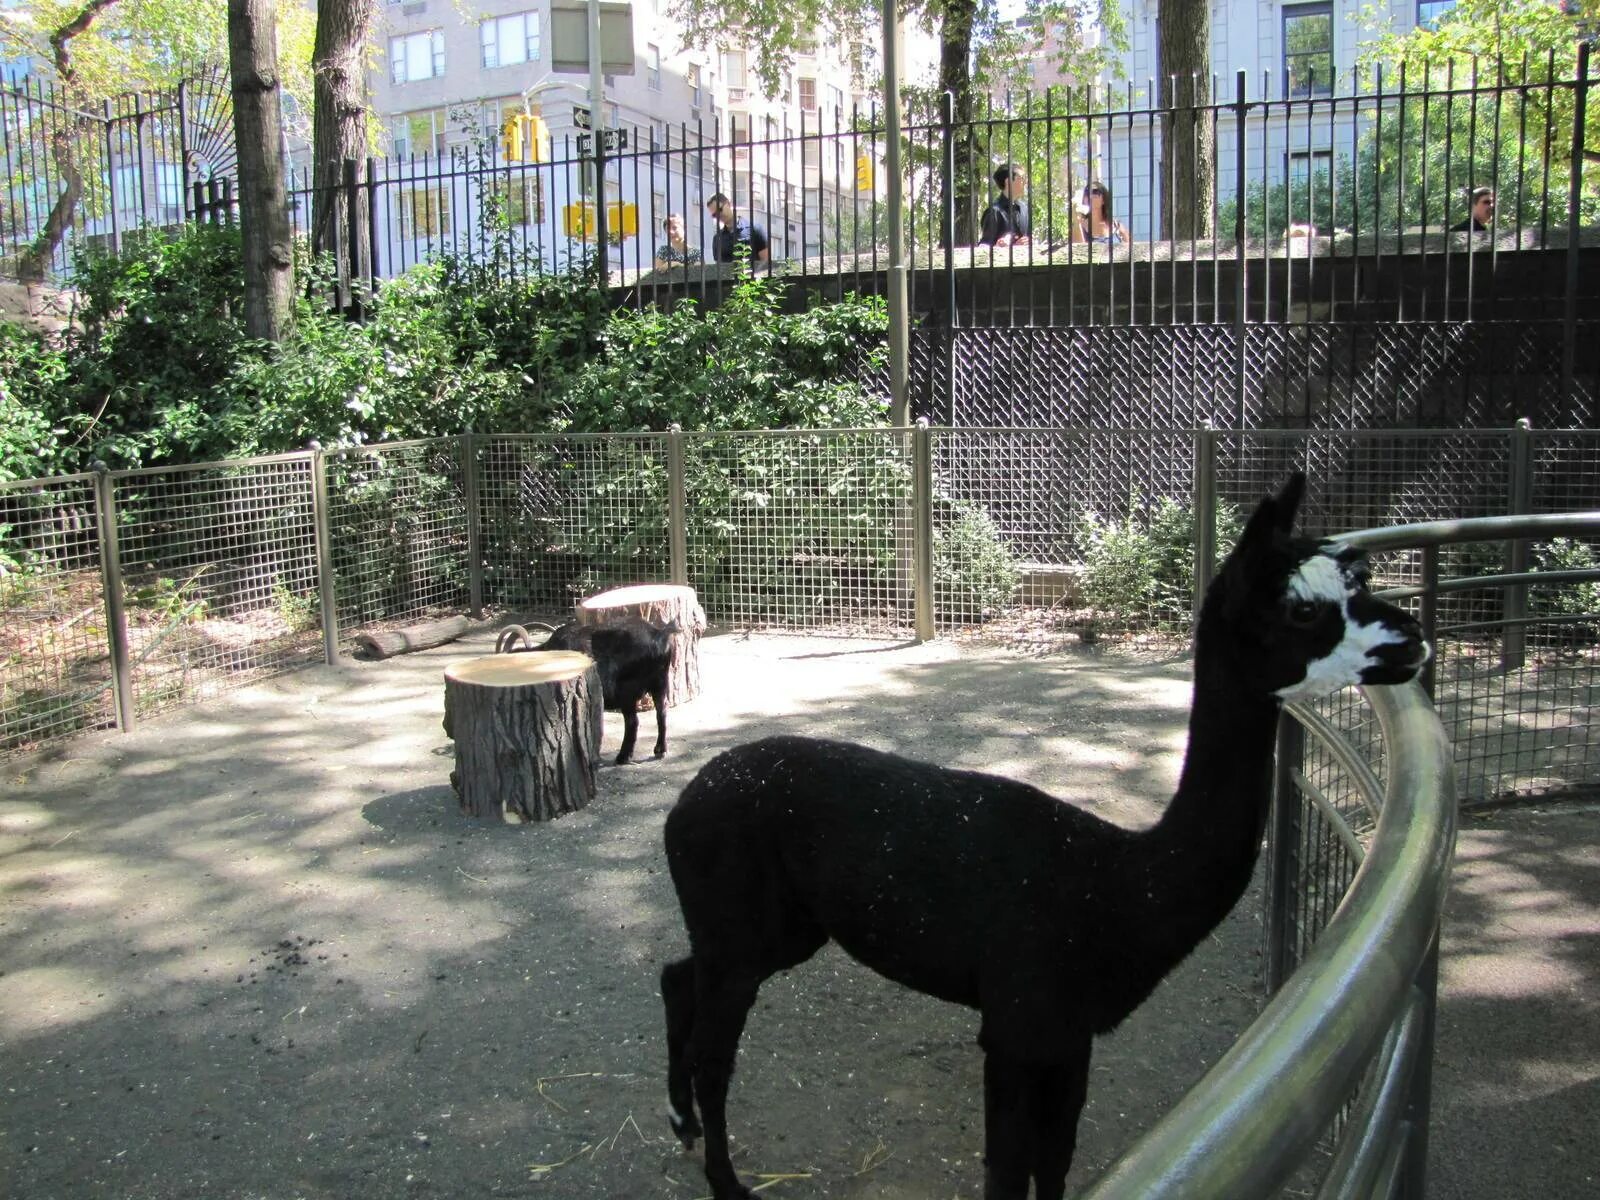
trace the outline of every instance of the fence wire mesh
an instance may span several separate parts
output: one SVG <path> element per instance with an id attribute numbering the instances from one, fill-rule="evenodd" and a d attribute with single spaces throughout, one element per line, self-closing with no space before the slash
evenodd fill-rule
<path id="1" fill-rule="evenodd" d="M 94 478 L 86 475 L 38 482 L 0 485 L 0 678 L 0 755 L 29 751 L 80 730 L 107 727 L 115 722 L 114 693 L 108 643 Z"/>
<path id="2" fill-rule="evenodd" d="M 467 522 L 461 439 L 450 438 L 346 450 L 326 457 L 331 552 L 340 630 L 435 613 L 459 612 L 468 605 Z"/>
<path id="3" fill-rule="evenodd" d="M 171 469 L 112 473 L 135 708 L 140 715 L 205 698 L 254 674 L 314 660 L 320 650 L 311 465 L 307 455 Z"/>
<path id="4" fill-rule="evenodd" d="M 608 588 L 669 577 L 667 452 L 665 435 L 618 434 L 559 437 L 499 437 L 484 439 L 477 465 L 483 544 L 485 598 L 493 607 L 569 616 L 576 600 Z"/>

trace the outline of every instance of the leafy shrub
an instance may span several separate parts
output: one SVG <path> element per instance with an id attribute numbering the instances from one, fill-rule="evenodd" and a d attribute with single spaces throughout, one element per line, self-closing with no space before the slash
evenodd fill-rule
<path id="1" fill-rule="evenodd" d="M 59 472 L 62 455 L 52 418 L 58 411 L 68 367 L 63 353 L 43 336 L 0 321 L 0 482 L 44 476 Z"/>
<path id="2" fill-rule="evenodd" d="M 1147 506 L 1137 491 L 1129 497 L 1128 516 L 1120 521 L 1087 510 L 1081 517 L 1078 538 L 1085 560 L 1084 596 L 1095 610 L 1133 624 L 1167 630 L 1186 628 L 1192 615 L 1195 584 L 1193 556 L 1197 532 L 1193 507 L 1166 496 Z M 1218 506 L 1216 529 L 1219 562 L 1243 529 L 1239 511 L 1231 505 Z"/>
<path id="3" fill-rule="evenodd" d="M 936 604 L 940 613 L 963 618 L 990 619 L 1013 602 L 1021 576 L 1017 561 L 993 519 L 981 505 L 962 500 L 947 503 L 945 519 L 934 521 L 933 563 Z"/>
<path id="4" fill-rule="evenodd" d="M 1584 580 L 1571 582 L 1530 587 L 1528 591 L 1528 610 L 1530 615 L 1558 617 L 1600 617 L 1600 580 Z M 1599 566 L 1593 546 L 1583 541 L 1562 537 L 1534 547 L 1532 571 L 1577 571 L 1594 570 Z M 1550 639 L 1561 641 L 1592 639 L 1600 633 L 1600 623 L 1590 619 L 1550 627 Z"/>

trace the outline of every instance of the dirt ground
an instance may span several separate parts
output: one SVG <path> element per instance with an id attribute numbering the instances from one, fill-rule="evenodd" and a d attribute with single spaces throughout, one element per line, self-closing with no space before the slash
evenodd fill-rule
<path id="1" fill-rule="evenodd" d="M 0 1193 L 21 1200 L 84 1198 L 704 1197 L 700 1164 L 667 1135 L 658 968 L 686 948 L 659 841 L 662 816 L 695 770 L 720 749 L 774 731 L 824 734 L 1025 779 L 1130 825 L 1148 822 L 1175 784 L 1188 700 L 1188 663 L 1079 655 L 1021 658 L 953 646 L 723 635 L 702 642 L 703 694 L 670 714 L 668 758 L 600 771 L 598 798 L 579 815 L 524 828 L 463 819 L 447 784 L 452 750 L 441 729 L 443 667 L 491 648 L 492 634 L 430 651 L 290 674 L 122 735 L 88 737 L 0 773 Z M 981 1195 L 981 1068 L 974 1015 L 889 985 L 832 949 L 766 985 L 746 1033 L 730 1106 L 738 1167 L 766 1196 L 944 1200 Z M 1218 1058 L 1259 1007 L 1259 897 L 1253 894 L 1122 1029 L 1099 1044 L 1072 1183 L 1081 1186 L 1146 1128 Z M 1594 1043 L 1562 1047 L 1580 1101 L 1596 1080 Z M 1592 970 L 1560 978 L 1593 1030 Z M 615 749 L 622 719 L 608 713 L 604 746 Z M 1450 1104 L 1450 1066 L 1440 1066 L 1441 1102 Z M 1467 1115 L 1497 1115 L 1487 1099 Z"/>

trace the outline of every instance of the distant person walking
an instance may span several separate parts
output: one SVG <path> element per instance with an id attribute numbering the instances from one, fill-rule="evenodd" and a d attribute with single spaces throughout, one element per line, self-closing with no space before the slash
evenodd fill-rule
<path id="1" fill-rule="evenodd" d="M 1015 164 L 1006 163 L 995 170 L 993 177 L 999 192 L 982 215 L 980 244 L 995 247 L 1028 245 L 1030 240 L 1030 219 L 1027 204 L 1023 198 L 1028 182 L 1026 172 Z"/>
<path id="2" fill-rule="evenodd" d="M 1488 231 L 1492 226 L 1496 204 L 1495 190 L 1486 186 L 1474 187 L 1469 194 L 1470 211 L 1467 218 L 1452 227 L 1452 231 L 1461 232 L 1475 232 Z"/>
<path id="3" fill-rule="evenodd" d="M 737 245 L 746 247 L 751 264 L 768 262 L 770 258 L 768 237 L 761 227 L 738 217 L 733 204 L 727 195 L 718 192 L 707 201 L 707 210 L 718 226 L 712 238 L 712 256 L 714 261 L 721 263 L 734 263 Z"/>

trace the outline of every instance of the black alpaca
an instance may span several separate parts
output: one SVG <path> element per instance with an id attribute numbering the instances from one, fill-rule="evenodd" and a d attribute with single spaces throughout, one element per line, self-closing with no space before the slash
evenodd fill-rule
<path id="1" fill-rule="evenodd" d="M 594 659 L 602 684 L 604 709 L 624 715 L 624 737 L 615 762 L 620 765 L 631 761 L 638 731 L 637 705 L 644 694 L 652 697 L 658 733 L 653 756 L 662 757 L 667 751 L 665 697 L 669 676 L 673 636 L 682 631 L 676 619 L 662 626 L 638 617 L 627 617 L 599 626 L 581 625 L 574 621 L 556 627 L 540 646 L 516 646 L 516 640 L 529 641 L 526 630 L 516 625 L 503 630 L 497 643 L 498 650 L 577 651 Z"/>
<path id="2" fill-rule="evenodd" d="M 980 1010 L 984 1073 L 987 1200 L 1022 1200 L 1032 1179 L 1039 1200 L 1062 1198 L 1086 1091 L 1092 1037 L 1116 1027 L 1231 909 L 1247 886 L 1260 849 L 1269 795 L 1275 729 L 1282 699 L 1319 694 L 1352 683 L 1400 683 L 1412 678 L 1429 653 L 1415 620 L 1366 592 L 1366 567 L 1355 551 L 1289 534 L 1304 482 L 1297 474 L 1277 497 L 1263 500 L 1205 598 L 1197 630 L 1188 748 L 1177 792 L 1157 826 L 1139 833 L 1117 827 L 1022 783 L 980 773 L 944 769 L 849 744 L 779 736 L 734 748 L 713 759 L 687 787 L 665 822 L 668 861 L 689 936 L 691 955 L 663 969 L 672 1126 L 687 1147 L 704 1129 L 706 1172 L 715 1200 L 750 1197 L 729 1160 L 725 1105 L 739 1039 L 762 980 L 806 960 L 831 938 L 861 962 L 902 985 Z"/>

